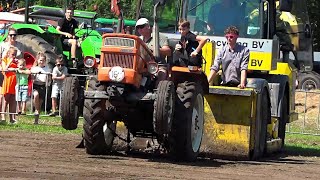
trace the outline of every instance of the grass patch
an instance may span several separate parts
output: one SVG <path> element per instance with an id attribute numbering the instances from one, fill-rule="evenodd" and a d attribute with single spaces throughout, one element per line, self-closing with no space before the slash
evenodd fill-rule
<path id="1" fill-rule="evenodd" d="M 286 152 L 290 155 L 313 156 L 320 156 L 320 136 L 305 135 L 299 134 L 286 134 L 286 141 L 285 146 Z"/>
<path id="2" fill-rule="evenodd" d="M 0 125 L 0 130 L 15 131 L 35 132 L 44 133 L 49 133 L 70 134 L 82 134 L 82 128 L 83 120 L 81 119 L 79 120 L 79 124 L 77 129 L 72 131 L 66 130 L 61 126 L 61 119 L 62 118 L 58 117 L 40 116 L 39 123 L 41 124 L 36 125 L 32 124 L 34 123 L 34 117 L 32 116 L 22 116 L 18 118 L 18 123 L 13 125 L 9 123 L 8 123 L 4 125 Z"/>

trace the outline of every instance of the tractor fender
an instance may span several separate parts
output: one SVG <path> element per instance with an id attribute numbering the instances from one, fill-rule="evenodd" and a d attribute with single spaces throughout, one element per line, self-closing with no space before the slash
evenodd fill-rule
<path id="1" fill-rule="evenodd" d="M 288 76 L 282 75 L 276 75 L 272 76 L 271 75 L 268 79 L 267 77 L 268 81 L 270 94 L 271 105 L 272 105 L 271 111 L 271 115 L 274 117 L 280 117 L 280 116 L 281 110 L 280 112 L 281 107 L 280 104 L 282 99 L 286 92 L 288 93 L 289 91 L 289 83 L 288 85 L 289 80 Z M 288 97 L 289 99 L 289 96 Z"/>
<path id="2" fill-rule="evenodd" d="M 199 83 L 202 87 L 204 95 L 209 93 L 209 83 L 208 83 L 206 74 L 202 71 L 191 71 L 187 68 L 189 67 L 180 67 L 174 66 L 171 68 L 170 75 L 170 80 L 172 80 L 175 84 L 176 87 L 178 85 L 176 84 L 182 83 L 186 81 Z"/>
<path id="3" fill-rule="evenodd" d="M 17 29 L 20 35 L 20 32 L 25 32 L 22 34 L 29 33 L 31 32 L 29 31 L 36 31 L 38 33 L 43 34 L 47 32 L 47 33 L 60 35 L 56 29 L 52 26 L 48 26 L 33 24 L 13 24 L 12 27 L 16 29 L 16 31 Z"/>

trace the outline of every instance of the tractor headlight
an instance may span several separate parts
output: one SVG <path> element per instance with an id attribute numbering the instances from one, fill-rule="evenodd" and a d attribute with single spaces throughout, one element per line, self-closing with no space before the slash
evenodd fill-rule
<path id="1" fill-rule="evenodd" d="M 113 81 L 120 82 L 124 79 L 125 75 L 124 70 L 123 68 L 119 66 L 115 66 L 114 68 L 113 66 L 109 72 L 109 78 Z"/>
<path id="2" fill-rule="evenodd" d="M 156 74 L 158 71 L 158 64 L 155 62 L 149 62 L 147 65 L 148 72 L 152 74 Z"/>
<path id="3" fill-rule="evenodd" d="M 91 68 L 95 66 L 96 65 L 96 61 L 95 58 L 94 58 L 90 56 L 86 56 L 84 60 L 84 65 L 89 68 Z"/>

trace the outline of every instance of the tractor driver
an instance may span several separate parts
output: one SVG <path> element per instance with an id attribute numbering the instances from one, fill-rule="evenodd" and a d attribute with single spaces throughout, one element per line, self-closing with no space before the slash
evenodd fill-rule
<path id="1" fill-rule="evenodd" d="M 63 44 L 70 45 L 71 45 L 71 58 L 73 63 L 73 67 L 76 67 L 77 63 L 76 55 L 77 41 L 75 38 L 74 32 L 77 27 L 78 29 L 78 23 L 73 17 L 74 12 L 73 7 L 72 8 L 71 6 L 66 9 L 65 16 L 64 18 L 59 20 L 58 23 L 58 25 L 56 29 L 61 35 L 64 35 L 61 38 Z"/>
<path id="2" fill-rule="evenodd" d="M 249 57 L 249 49 L 246 47 L 237 43 L 237 39 L 239 35 L 239 30 L 233 26 L 229 26 L 225 31 L 225 36 L 227 40 L 227 45 L 221 48 L 214 61 L 213 65 L 210 69 L 210 73 L 208 77 L 208 81 L 210 85 L 210 83 L 216 75 L 220 68 L 220 65 L 222 65 L 222 75 L 221 77 L 222 81 L 221 85 L 227 86 L 238 87 L 242 89 L 246 87 L 246 81 L 248 65 Z"/>
<path id="3" fill-rule="evenodd" d="M 149 23 L 149 20 L 145 18 L 140 18 L 136 23 L 135 27 L 138 33 L 142 36 L 139 37 L 145 42 L 149 49 L 153 52 L 154 50 L 153 43 L 154 45 L 154 39 L 152 36 L 152 29 Z M 168 40 L 165 36 L 160 33 L 159 34 L 160 54 L 161 58 L 165 59 L 167 55 L 168 56 L 171 56 L 171 50 L 169 46 Z M 167 70 L 165 66 L 159 66 L 158 79 L 158 81 L 167 79 Z"/>

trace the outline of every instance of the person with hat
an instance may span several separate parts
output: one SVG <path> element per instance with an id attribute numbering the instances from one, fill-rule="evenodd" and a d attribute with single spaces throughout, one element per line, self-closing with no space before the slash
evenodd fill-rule
<path id="1" fill-rule="evenodd" d="M 154 46 L 153 48 L 154 43 L 154 39 L 152 36 L 152 29 L 150 25 L 149 20 L 145 18 L 140 18 L 136 23 L 135 27 L 137 31 L 140 35 L 140 38 L 145 42 L 148 47 L 153 53 L 154 50 Z M 160 54 L 161 58 L 165 59 L 167 56 L 171 56 L 171 49 L 170 49 L 168 40 L 163 34 L 159 33 L 159 38 Z M 158 82 L 161 80 L 165 80 L 167 77 L 167 69 L 166 65 L 162 65 L 164 66 L 159 66 L 159 71 L 157 76 L 158 78 Z"/>
<path id="2" fill-rule="evenodd" d="M 145 18 L 140 18 L 136 23 L 135 27 L 140 36 L 141 39 L 145 42 L 149 49 L 153 52 L 154 50 L 153 43 L 154 45 L 154 39 L 152 36 L 152 29 L 150 25 L 149 20 Z M 160 53 L 161 57 L 165 57 L 166 56 L 171 56 L 171 50 L 169 46 L 168 40 L 165 36 L 160 33 L 159 34 Z"/>

